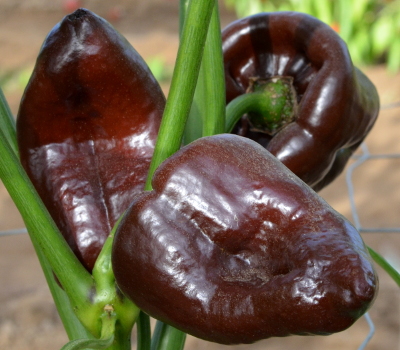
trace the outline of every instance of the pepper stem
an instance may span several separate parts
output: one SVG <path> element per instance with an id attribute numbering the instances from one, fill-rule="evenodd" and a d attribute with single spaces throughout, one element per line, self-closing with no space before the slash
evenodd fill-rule
<path id="1" fill-rule="evenodd" d="M 231 132 L 236 124 L 245 114 L 252 131 L 265 133 L 273 136 L 275 134 L 285 126 L 296 119 L 298 106 L 296 93 L 293 86 L 293 78 L 289 77 L 274 77 L 268 80 L 256 79 L 252 79 L 247 93 L 238 97 L 230 102 L 227 107 L 227 111 L 226 132 Z"/>

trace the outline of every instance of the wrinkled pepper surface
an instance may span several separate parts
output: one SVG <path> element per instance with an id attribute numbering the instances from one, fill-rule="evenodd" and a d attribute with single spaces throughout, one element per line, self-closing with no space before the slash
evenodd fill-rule
<path id="1" fill-rule="evenodd" d="M 223 47 L 226 81 L 226 95 L 227 103 L 250 90 L 253 81 L 280 78 L 291 78 L 297 97 L 298 108 L 294 119 L 271 136 L 259 129 L 254 130 L 245 116 L 239 122 L 233 132 L 255 140 L 266 148 L 298 176 L 316 190 L 323 188 L 339 175 L 349 158 L 360 144 L 372 127 L 378 114 L 379 100 L 375 87 L 361 71 L 354 67 L 345 44 L 335 31 L 321 21 L 306 14 L 291 12 L 257 14 L 234 22 L 223 30 Z"/>
<path id="2" fill-rule="evenodd" d="M 274 336 L 317 334 L 324 335 L 344 330 L 356 321 L 372 304 L 378 287 L 377 277 L 365 246 L 357 230 L 302 181 L 260 145 L 250 139 L 230 134 L 223 134 L 199 139 L 184 147 L 160 165 L 153 177 L 153 191 L 143 193 L 136 197 L 124 216 L 115 236 L 112 255 L 113 267 L 117 283 L 123 292 L 148 314 L 199 338 L 225 344 L 248 343 Z"/>
<path id="3" fill-rule="evenodd" d="M 104 242 L 115 222 L 128 206 L 133 196 L 143 189 L 154 147 L 165 102 L 164 94 L 144 61 L 125 39 L 106 21 L 85 9 L 80 9 L 66 17 L 51 30 L 42 47 L 32 76 L 23 97 L 17 119 L 17 130 L 21 161 L 38 192 L 68 243 L 87 269 L 91 270 Z"/>

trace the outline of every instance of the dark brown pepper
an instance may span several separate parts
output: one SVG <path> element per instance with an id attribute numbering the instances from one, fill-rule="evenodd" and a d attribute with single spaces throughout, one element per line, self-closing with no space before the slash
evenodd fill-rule
<path id="1" fill-rule="evenodd" d="M 352 154 L 371 129 L 377 117 L 379 109 L 379 98 L 375 87 L 364 74 L 353 65 L 345 43 L 332 28 L 317 19 L 306 14 L 293 12 L 278 12 L 276 13 L 262 13 L 233 22 L 223 30 L 223 46 L 226 82 L 226 94 L 227 102 L 246 92 L 252 79 L 267 79 L 279 77 L 292 77 L 298 100 L 299 107 L 296 119 L 272 137 L 264 133 L 251 130 L 246 118 L 236 125 L 235 133 L 252 139 L 261 144 L 304 181 L 316 190 L 320 190 L 340 174 Z"/>
<path id="2" fill-rule="evenodd" d="M 146 313 L 199 338 L 225 344 L 248 343 L 274 336 L 326 334 L 342 331 L 354 323 L 371 305 L 377 291 L 378 281 L 365 245 L 356 229 L 272 155 L 254 141 L 235 135 L 224 134 L 199 139 L 185 147 L 168 159 L 157 169 L 152 182 L 154 190 L 137 196 L 119 226 L 114 241 L 112 260 L 116 281 L 123 292 Z"/>
<path id="3" fill-rule="evenodd" d="M 38 192 L 59 228 L 71 247 L 87 269 L 91 270 L 107 236 L 118 218 L 128 206 L 133 196 L 143 190 L 165 102 L 165 98 L 158 84 L 144 61 L 126 40 L 106 21 L 85 9 L 79 9 L 56 25 L 48 35 L 42 47 L 32 76 L 24 94 L 18 115 L 17 130 L 21 161 Z"/>

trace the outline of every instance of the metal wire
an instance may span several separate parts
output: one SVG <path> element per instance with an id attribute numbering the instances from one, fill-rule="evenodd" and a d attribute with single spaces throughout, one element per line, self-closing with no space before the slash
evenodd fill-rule
<path id="1" fill-rule="evenodd" d="M 352 215 L 355 227 L 360 233 L 375 233 L 379 232 L 386 233 L 400 233 L 400 227 L 383 228 L 381 227 L 363 227 L 360 219 L 355 201 L 355 192 L 352 180 L 355 169 L 357 168 L 367 161 L 379 159 L 400 159 L 400 154 L 371 154 L 366 144 L 364 142 L 361 146 L 362 154 L 353 156 L 356 161 L 347 168 L 346 175 L 346 180 L 348 191 Z M 364 316 L 369 326 L 369 333 L 361 345 L 358 350 L 364 350 L 372 338 L 375 332 L 375 326 L 370 316 L 367 312 Z M 395 103 L 384 107 L 383 109 L 387 109 L 400 106 L 400 103 Z"/>
<path id="2" fill-rule="evenodd" d="M 357 208 L 355 201 L 355 193 L 354 186 L 352 180 L 354 170 L 365 162 L 369 160 L 382 159 L 400 159 L 400 154 L 370 154 L 367 146 L 364 142 L 360 147 L 363 154 L 352 157 L 357 160 L 348 167 L 346 174 L 346 181 L 348 190 L 349 198 L 354 224 L 357 230 L 362 233 L 375 233 L 379 232 L 386 233 L 400 233 L 400 227 L 383 228 L 381 227 L 363 227 L 360 220 Z"/>
<path id="3" fill-rule="evenodd" d="M 374 335 L 375 333 L 375 327 L 373 322 L 368 312 L 365 315 L 364 313 L 364 317 L 368 324 L 369 328 L 369 332 L 367 336 L 364 340 L 363 342 L 358 349 L 359 350 L 364 350 Z"/>
<path id="4" fill-rule="evenodd" d="M 27 233 L 27 229 L 25 228 L 19 228 L 21 229 L 16 229 L 10 230 L 0 231 L 0 237 L 5 236 L 16 235 L 23 234 Z"/>

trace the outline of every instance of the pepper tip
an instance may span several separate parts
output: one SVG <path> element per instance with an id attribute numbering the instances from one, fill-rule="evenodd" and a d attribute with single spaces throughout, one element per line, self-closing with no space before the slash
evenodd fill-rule
<path id="1" fill-rule="evenodd" d="M 87 16 L 89 12 L 88 10 L 83 8 L 79 8 L 69 15 L 66 17 L 71 21 L 73 21 L 81 19 L 83 17 Z"/>

